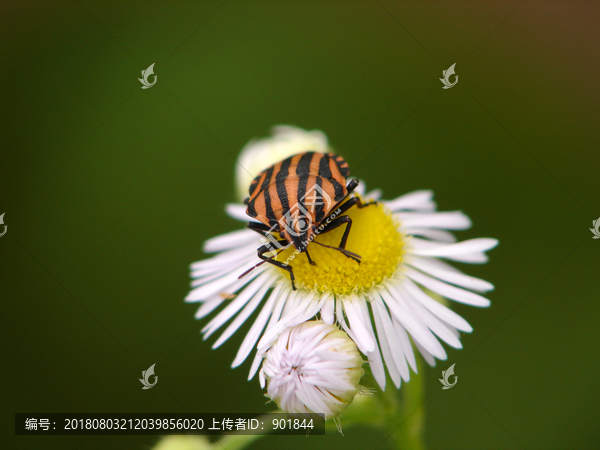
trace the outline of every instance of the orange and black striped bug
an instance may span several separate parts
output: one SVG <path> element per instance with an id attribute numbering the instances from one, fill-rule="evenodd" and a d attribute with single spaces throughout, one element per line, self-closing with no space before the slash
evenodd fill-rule
<path id="1" fill-rule="evenodd" d="M 353 179 L 346 185 L 349 174 L 349 166 L 341 156 L 332 153 L 304 152 L 287 158 L 264 170 L 252 182 L 249 188 L 249 197 L 244 201 L 247 206 L 247 215 L 257 220 L 248 222 L 248 228 L 268 238 L 270 242 L 257 249 L 258 256 L 262 261 L 242 274 L 239 279 L 256 267 L 266 262 L 289 272 L 293 289 L 295 289 L 293 268 L 288 264 L 275 259 L 278 253 L 292 244 L 298 253 L 305 253 L 311 265 L 315 265 L 308 252 L 308 245 L 312 242 L 321 246 L 333 249 L 360 263 L 362 257 L 345 249 L 352 224 L 351 217 L 342 214 L 355 205 L 360 208 L 367 206 L 376 202 L 362 203 L 358 197 L 348 198 L 358 184 L 358 180 Z M 338 247 L 327 246 L 313 239 L 319 234 L 328 232 L 345 224 L 346 227 Z M 274 233 L 279 233 L 280 239 L 275 238 Z M 264 253 L 277 253 L 270 257 Z"/>

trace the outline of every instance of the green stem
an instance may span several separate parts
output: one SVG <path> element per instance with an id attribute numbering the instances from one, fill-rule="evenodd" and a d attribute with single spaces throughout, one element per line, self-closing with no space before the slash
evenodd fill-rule
<path id="1" fill-rule="evenodd" d="M 367 425 L 382 430 L 382 434 L 389 436 L 388 441 L 394 442 L 394 447 L 403 450 L 425 450 L 423 436 L 425 417 L 425 411 L 422 405 L 424 398 L 424 385 L 423 374 L 425 370 L 424 363 L 421 358 L 417 356 L 417 364 L 418 374 L 412 373 L 410 381 L 402 384 L 399 391 L 388 377 L 386 392 L 377 391 L 376 395 L 368 396 L 357 396 L 354 401 L 343 414 L 341 419 L 343 430 L 359 425 Z M 330 420 L 326 425 L 327 433 L 337 432 L 335 424 Z"/>
<path id="2" fill-rule="evenodd" d="M 386 392 L 386 397 L 392 397 L 393 402 L 396 407 L 396 414 L 389 414 L 386 421 L 388 430 L 392 433 L 391 437 L 394 441 L 398 449 L 407 450 L 424 450 L 425 446 L 423 440 L 423 436 L 425 417 L 425 411 L 422 405 L 424 398 L 424 389 L 423 374 L 424 368 L 421 359 L 417 356 L 417 362 L 418 374 L 412 374 L 410 382 L 403 385 L 398 393 L 391 389 Z"/>

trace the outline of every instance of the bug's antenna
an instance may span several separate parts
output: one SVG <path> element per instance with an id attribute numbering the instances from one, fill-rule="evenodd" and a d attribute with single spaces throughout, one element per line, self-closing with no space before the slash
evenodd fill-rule
<path id="1" fill-rule="evenodd" d="M 254 266 L 247 270 L 238 277 L 238 279 L 240 279 L 249 273 L 257 267 L 265 263 L 267 261 L 262 261 L 260 262 Z"/>
<path id="2" fill-rule="evenodd" d="M 263 264 L 268 261 L 263 260 L 241 274 L 238 278 L 239 279 L 240 279 L 249 273 L 257 267 Z M 277 251 L 277 255 L 287 248 L 287 245 L 286 247 L 281 249 Z"/>

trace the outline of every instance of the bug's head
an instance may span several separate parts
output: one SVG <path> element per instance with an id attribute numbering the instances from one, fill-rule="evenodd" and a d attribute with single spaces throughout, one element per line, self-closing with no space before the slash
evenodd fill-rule
<path id="1" fill-rule="evenodd" d="M 314 233 L 315 227 L 312 218 L 308 215 L 302 215 L 298 214 L 293 216 L 290 215 L 284 218 L 282 227 L 281 228 L 281 234 L 283 238 L 289 242 L 298 250 L 302 252 L 308 245 Z"/>

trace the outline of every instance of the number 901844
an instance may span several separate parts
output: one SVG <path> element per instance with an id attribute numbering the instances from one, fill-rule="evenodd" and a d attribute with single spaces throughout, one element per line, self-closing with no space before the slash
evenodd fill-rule
<path id="1" fill-rule="evenodd" d="M 273 430 L 281 430 L 304 429 L 314 429 L 313 419 L 272 419 Z"/>

